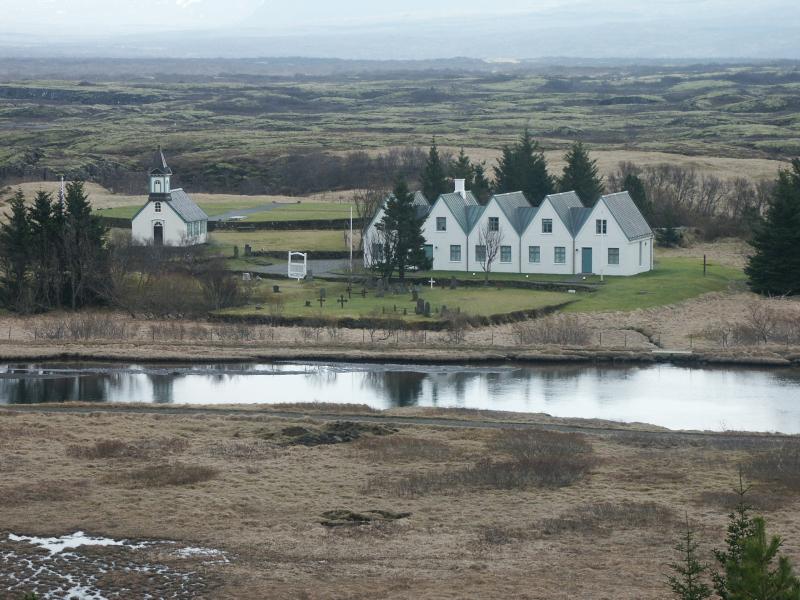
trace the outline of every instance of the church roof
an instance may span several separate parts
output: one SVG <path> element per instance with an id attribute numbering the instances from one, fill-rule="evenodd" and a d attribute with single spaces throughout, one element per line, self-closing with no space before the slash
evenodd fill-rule
<path id="1" fill-rule="evenodd" d="M 154 174 L 170 175 L 173 173 L 167 163 L 160 145 L 152 157 L 149 173 Z"/>
<path id="2" fill-rule="evenodd" d="M 167 202 L 184 221 L 189 222 L 208 220 L 208 216 L 189 196 L 183 189 L 179 188 L 170 191 L 170 198 Z"/>

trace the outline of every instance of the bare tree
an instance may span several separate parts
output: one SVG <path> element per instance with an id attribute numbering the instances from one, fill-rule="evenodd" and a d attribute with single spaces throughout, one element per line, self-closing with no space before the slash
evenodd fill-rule
<path id="1" fill-rule="evenodd" d="M 498 222 L 488 218 L 485 223 L 481 228 L 479 232 L 479 244 L 476 250 L 476 259 L 480 264 L 485 273 L 485 285 L 488 285 L 489 276 L 492 266 L 501 250 L 501 246 L 504 238 L 503 232 Z"/>
<path id="2" fill-rule="evenodd" d="M 388 193 L 385 189 L 377 188 L 372 188 L 354 191 L 351 198 L 354 208 L 355 216 L 361 224 L 361 234 L 359 237 L 359 250 L 364 250 L 364 239 L 368 228 L 372 220 L 377 213 Z"/>

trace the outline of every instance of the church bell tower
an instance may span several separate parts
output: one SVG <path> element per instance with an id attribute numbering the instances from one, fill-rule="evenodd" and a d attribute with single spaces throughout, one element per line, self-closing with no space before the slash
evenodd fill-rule
<path id="1" fill-rule="evenodd" d="M 160 145 L 153 157 L 152 164 L 149 170 L 149 196 L 151 201 L 163 201 L 169 197 L 170 187 L 170 178 L 172 172 L 167 163 Z"/>

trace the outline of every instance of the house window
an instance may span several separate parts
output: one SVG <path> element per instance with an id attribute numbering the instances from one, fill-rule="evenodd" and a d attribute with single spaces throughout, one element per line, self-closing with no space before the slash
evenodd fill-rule
<path id="1" fill-rule="evenodd" d="M 608 265 L 619 265 L 619 248 L 608 248 Z"/>
<path id="2" fill-rule="evenodd" d="M 565 247 L 554 247 L 554 264 L 566 264 L 566 251 Z"/>
<path id="3" fill-rule="evenodd" d="M 607 220 L 603 219 L 596 219 L 596 234 L 603 235 L 607 234 Z"/>
<path id="4" fill-rule="evenodd" d="M 461 262 L 461 245 L 450 245 L 450 262 Z"/>
<path id="5" fill-rule="evenodd" d="M 447 225 L 446 221 L 446 217 L 437 217 L 436 220 L 436 230 L 439 231 L 446 231 L 446 227 Z"/>
<path id="6" fill-rule="evenodd" d="M 486 258 L 486 245 L 475 245 L 475 257 L 476 261 L 481 263 L 485 262 Z"/>
<path id="7" fill-rule="evenodd" d="M 154 206 L 154 210 L 156 213 L 160 213 L 161 211 L 161 202 L 155 202 Z"/>
<path id="8" fill-rule="evenodd" d="M 510 263 L 512 259 L 511 246 L 501 246 L 500 250 L 501 258 L 501 263 Z"/>
<path id="9" fill-rule="evenodd" d="M 371 256 L 373 261 L 383 261 L 383 248 L 382 244 L 378 243 L 372 243 L 372 249 Z"/>
<path id="10" fill-rule="evenodd" d="M 540 246 L 529 246 L 529 263 L 541 263 L 541 251 Z"/>
<path id="11" fill-rule="evenodd" d="M 552 219 L 543 219 L 542 222 L 542 233 L 544 233 L 548 234 L 552 233 L 553 229 L 552 230 L 553 224 Z"/>
<path id="12" fill-rule="evenodd" d="M 489 227 L 489 231 L 493 231 L 494 232 L 499 231 L 499 218 L 497 217 L 489 217 L 488 222 Z"/>
<path id="13" fill-rule="evenodd" d="M 639 241 L 639 266 L 643 266 L 643 242 Z"/>

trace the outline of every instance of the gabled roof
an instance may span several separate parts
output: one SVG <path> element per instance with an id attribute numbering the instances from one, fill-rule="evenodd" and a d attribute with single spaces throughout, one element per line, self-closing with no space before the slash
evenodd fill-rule
<path id="1" fill-rule="evenodd" d="M 515 212 L 516 221 L 515 226 L 516 229 L 521 236 L 533 220 L 539 208 L 530 206 L 526 207 L 517 208 Z"/>
<path id="2" fill-rule="evenodd" d="M 414 195 L 414 199 L 412 203 L 416 206 L 425 207 L 430 208 L 430 203 L 421 191 L 417 191 Z"/>
<path id="3" fill-rule="evenodd" d="M 167 163 L 161 147 L 159 146 L 152 158 L 149 174 L 154 175 L 162 174 L 163 175 L 171 175 L 172 172 Z"/>
<path id="4" fill-rule="evenodd" d="M 467 226 L 466 232 L 468 233 L 471 232 L 480 219 L 481 216 L 487 207 L 479 204 L 474 206 L 472 205 L 465 207 Z"/>
<path id="5" fill-rule="evenodd" d="M 184 221 L 189 222 L 208 220 L 208 216 L 188 195 L 183 189 L 179 188 L 170 191 L 170 198 L 167 202 Z"/>
<path id="6" fill-rule="evenodd" d="M 522 233 L 524 226 L 531 222 L 524 223 L 525 219 L 529 216 L 533 218 L 529 211 L 521 212 L 525 209 L 532 209 L 531 205 L 522 192 L 510 192 L 512 193 L 496 194 L 492 199 L 496 201 L 498 205 L 514 228 L 518 233 Z"/>
<path id="7" fill-rule="evenodd" d="M 468 226 L 467 207 L 480 205 L 474 195 L 469 191 L 463 196 L 459 193 L 450 193 L 440 195 L 436 202 L 442 202 L 446 205 L 456 221 L 465 233 L 469 231 Z"/>
<path id="8" fill-rule="evenodd" d="M 617 222 L 629 241 L 652 236 L 653 232 L 628 192 L 624 191 L 618 193 L 602 196 L 600 201 L 604 202 L 610 212 Z"/>
<path id="9" fill-rule="evenodd" d="M 578 208 L 571 208 L 569 211 L 569 222 L 567 223 L 567 227 L 573 238 L 577 235 L 581 228 L 588 219 L 593 209 L 586 207 L 582 207 Z"/>
<path id="10" fill-rule="evenodd" d="M 431 204 L 420 190 L 414 193 L 412 204 L 415 208 L 417 218 L 422 219 L 427 216 L 431 209 Z M 370 222 L 370 227 L 377 221 L 378 217 L 385 209 L 386 205 L 390 199 L 394 197 L 394 193 L 389 193 L 384 199 L 373 216 Z"/>
<path id="11" fill-rule="evenodd" d="M 547 195 L 545 199 L 549 201 L 563 223 L 574 237 L 575 233 L 571 230 L 571 218 L 570 213 L 571 209 L 585 208 L 583 203 L 574 191 L 555 194 Z"/>

